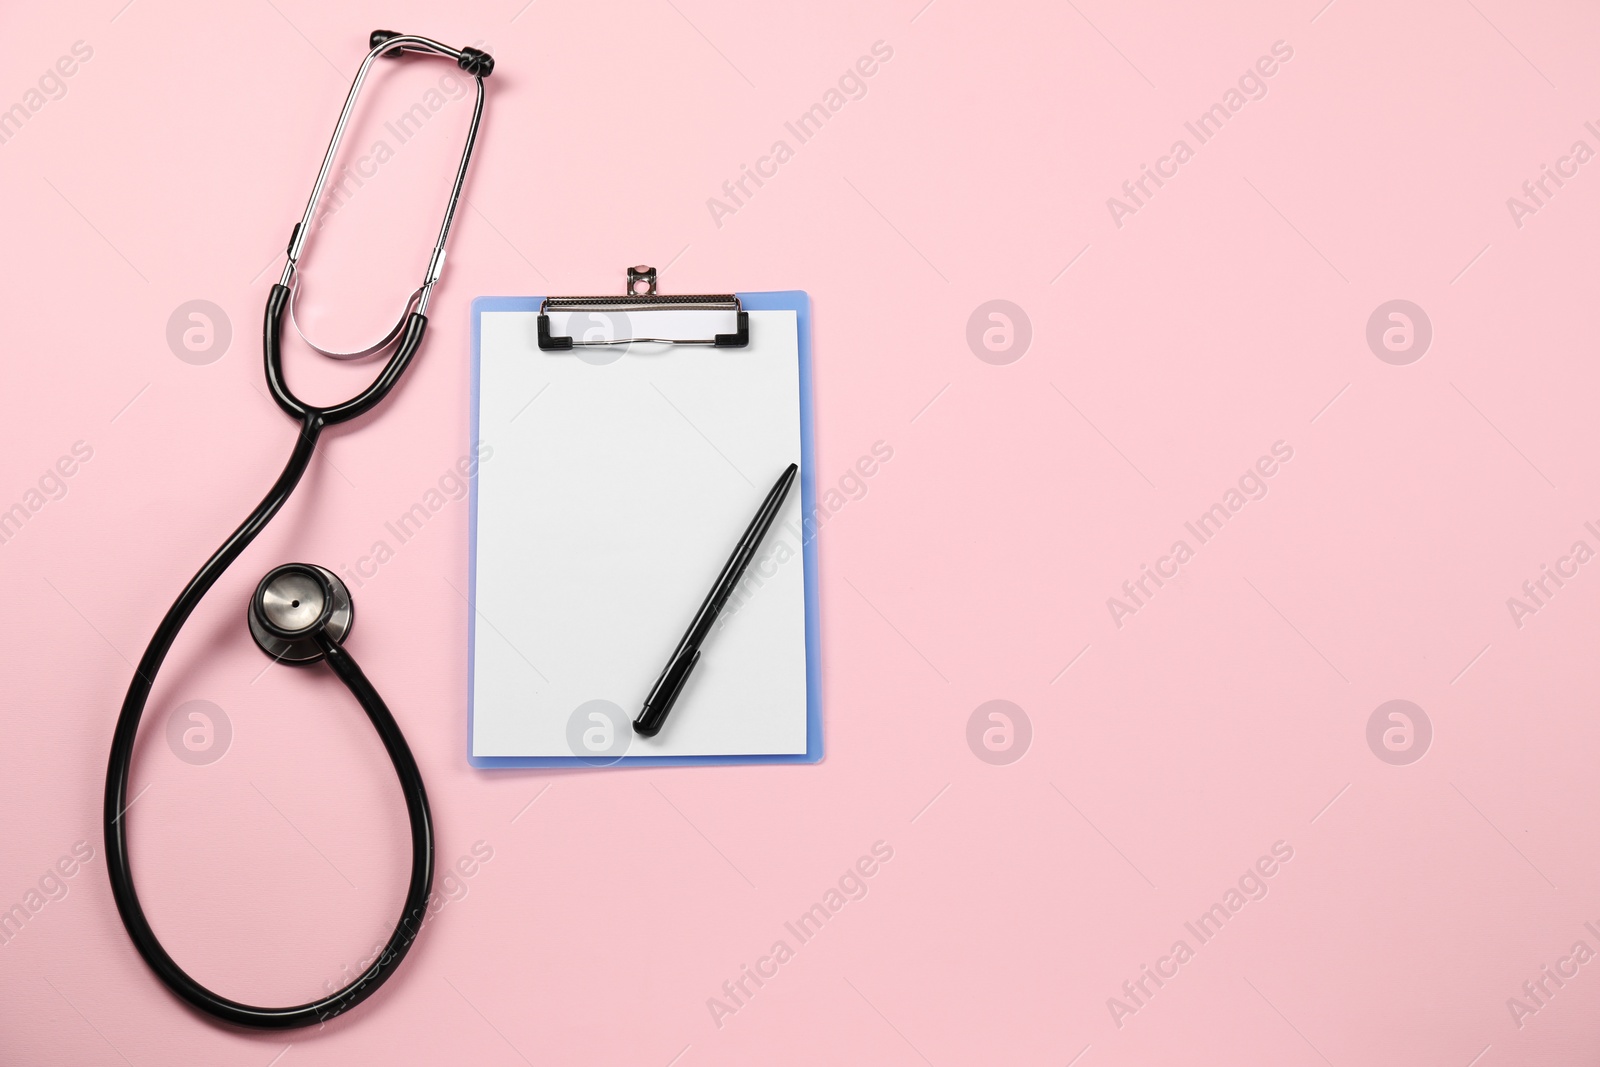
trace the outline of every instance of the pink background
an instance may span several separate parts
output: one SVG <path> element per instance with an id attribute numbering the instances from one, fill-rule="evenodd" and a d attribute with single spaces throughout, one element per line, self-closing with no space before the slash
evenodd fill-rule
<path id="1" fill-rule="evenodd" d="M 1599 14 L 1584 4 L 1460 0 L 1193 4 L 741 3 L 318 4 L 99 0 L 15 8 L 0 39 L 0 108 L 19 102 L 78 40 L 93 54 L 0 150 L 6 359 L 0 410 L 0 509 L 20 501 L 79 440 L 94 453 L 0 550 L 5 733 L 0 749 L 0 908 L 20 903 L 79 840 L 95 855 L 0 951 L 0 1060 L 7 1064 L 883 1063 L 1571 1064 L 1600 1054 L 1600 964 L 1589 962 L 1518 1019 L 1506 1003 L 1600 928 L 1595 638 L 1600 628 L 1600 567 L 1586 565 L 1518 628 L 1505 603 L 1600 520 L 1591 283 L 1600 163 L 1590 162 L 1518 227 L 1505 203 L 1600 120 Z M 803 287 L 814 297 L 818 486 L 836 485 L 881 440 L 894 454 L 824 526 L 820 544 L 827 758 L 819 767 L 484 773 L 465 762 L 466 505 L 453 502 L 360 589 L 352 650 L 388 697 L 421 761 L 437 820 L 440 867 L 487 848 L 493 857 L 456 882 L 395 979 L 364 1007 L 320 1031 L 245 1035 L 216 1028 L 169 997 L 132 950 L 110 901 L 99 824 L 104 759 L 130 668 L 177 589 L 271 484 L 293 437 L 261 383 L 258 316 L 369 29 L 379 26 L 486 45 L 497 57 L 485 127 L 419 363 L 379 414 L 329 435 L 296 498 L 200 608 L 161 675 L 144 728 L 129 819 L 140 890 L 164 943 L 200 979 L 244 1001 L 299 1002 L 366 956 L 394 921 L 406 869 L 403 807 L 376 737 L 326 672 L 268 669 L 242 625 L 246 593 L 268 567 L 294 558 L 348 567 L 467 450 L 467 306 L 474 295 L 614 291 L 628 263 L 662 266 L 665 292 Z M 308 245 L 305 317 L 330 344 L 378 334 L 422 272 L 467 104 L 449 100 Z M 1119 629 L 1105 604 L 1280 440 L 1294 458 Z M 707 1007 L 861 856 L 883 841 L 894 858 L 720 1028 Z M 421 61 L 383 69 L 349 143 L 357 157 L 452 67 Z M 1391 366 L 1366 344 L 1368 316 L 1394 298 L 1423 308 L 1434 338 L 1420 361 Z M 1395 698 L 1421 706 L 1434 732 L 1423 759 L 1394 766 L 1368 747 L 1368 717 Z M 232 723 L 231 747 L 209 766 L 178 760 L 165 737 L 173 708 L 210 700 Z M 233 341 L 214 363 L 182 362 L 166 342 L 168 316 L 195 298 L 225 310 Z M 1021 359 L 995 366 L 968 347 L 968 317 L 992 298 L 1022 307 L 1033 337 Z M 993 766 L 967 744 L 974 708 L 1011 700 L 1032 724 L 1024 758 Z M 1207 945 L 1185 930 L 1280 840 L 1294 855 Z M 1184 130 L 1280 40 L 1294 53 L 1208 144 Z M 808 144 L 784 130 L 880 40 L 894 52 Z M 1105 202 L 1181 137 L 1196 153 L 1119 228 Z M 782 137 L 795 154 L 719 227 L 705 202 Z M 1119 1026 L 1106 1002 L 1183 937 L 1195 955 Z M 290 374 L 315 399 L 346 392 L 372 368 L 332 366 L 296 349 Z"/>

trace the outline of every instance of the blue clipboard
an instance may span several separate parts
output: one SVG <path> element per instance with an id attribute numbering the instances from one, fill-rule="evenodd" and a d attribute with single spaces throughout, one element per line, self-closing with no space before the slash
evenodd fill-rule
<path id="1" fill-rule="evenodd" d="M 818 567 L 815 532 L 803 538 L 802 547 L 805 617 L 806 751 L 791 753 L 623 756 L 603 762 L 581 756 L 479 756 L 473 754 L 474 697 L 479 614 L 477 609 L 478 569 L 479 474 L 474 470 L 470 484 L 469 511 L 469 597 L 467 695 L 467 751 L 469 764 L 480 769 L 513 768 L 575 768 L 599 766 L 797 764 L 817 763 L 823 758 Z M 801 461 L 799 479 L 803 520 L 817 515 L 811 341 L 810 298 L 803 290 L 735 294 L 746 311 L 788 310 L 795 312 L 798 350 Z M 470 455 L 479 455 L 482 315 L 495 312 L 539 313 L 545 297 L 483 297 L 474 298 L 470 311 L 471 377 Z"/>

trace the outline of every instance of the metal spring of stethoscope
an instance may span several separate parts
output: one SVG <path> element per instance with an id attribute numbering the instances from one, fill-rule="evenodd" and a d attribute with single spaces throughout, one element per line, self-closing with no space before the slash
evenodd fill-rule
<path id="1" fill-rule="evenodd" d="M 187 584 L 162 619 L 137 666 L 116 725 L 107 772 L 103 817 L 107 862 L 114 899 L 131 940 L 148 965 L 171 991 L 194 1007 L 227 1023 L 253 1028 L 286 1029 L 326 1022 L 367 999 L 392 975 L 420 930 L 433 884 L 433 837 L 428 803 L 420 772 L 400 729 L 380 695 L 342 644 L 355 619 L 348 590 L 328 569 L 294 562 L 274 569 L 257 586 L 246 613 L 250 631 L 262 650 L 280 662 L 310 664 L 324 659 L 366 712 L 393 763 L 405 798 L 411 830 L 412 867 L 401 917 L 383 950 L 351 984 L 323 998 L 295 1006 L 272 1008 L 251 1006 L 218 995 L 191 978 L 165 950 L 149 924 L 136 894 L 128 852 L 125 822 L 130 770 L 139 724 L 157 674 L 184 623 L 207 592 L 284 505 L 304 474 L 323 428 L 360 417 L 382 401 L 404 373 L 423 340 L 429 297 L 443 267 L 446 243 L 480 125 L 485 97 L 483 79 L 493 71 L 493 57 L 474 47 L 455 49 L 427 38 L 375 30 L 344 105 L 303 216 L 290 237 L 285 270 L 266 300 L 264 358 L 267 383 L 278 406 L 299 422 L 298 438 L 287 464 L 268 494 Z M 383 368 L 365 390 L 341 404 L 317 408 L 296 398 L 284 379 L 281 351 L 283 318 L 294 299 L 297 265 L 353 107 L 374 59 L 410 53 L 450 58 L 476 82 L 476 101 L 444 217 L 421 286 L 409 296 L 396 326 L 378 343 L 358 352 L 331 352 L 307 341 L 317 351 L 339 358 L 355 358 L 395 347 Z"/>

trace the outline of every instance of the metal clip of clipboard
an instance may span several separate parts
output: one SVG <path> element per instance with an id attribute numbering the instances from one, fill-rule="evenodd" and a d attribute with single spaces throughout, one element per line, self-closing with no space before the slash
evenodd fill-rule
<path id="1" fill-rule="evenodd" d="M 564 351 L 579 347 L 615 346 L 636 343 L 654 343 L 725 348 L 743 348 L 749 345 L 749 313 L 743 309 L 740 299 L 733 294 L 687 295 L 657 295 L 657 270 L 649 266 L 629 267 L 625 294 L 617 296 L 546 297 L 541 302 L 537 320 L 537 346 L 544 351 Z M 735 331 L 697 339 L 679 339 L 652 337 L 581 339 L 552 335 L 548 311 L 616 312 L 629 309 L 726 310 L 736 312 Z"/>

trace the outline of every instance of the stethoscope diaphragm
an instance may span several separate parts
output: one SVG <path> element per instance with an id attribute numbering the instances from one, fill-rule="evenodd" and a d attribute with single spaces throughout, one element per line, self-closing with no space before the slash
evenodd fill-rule
<path id="1" fill-rule="evenodd" d="M 325 656 L 314 637 L 322 631 L 335 643 L 342 644 L 352 629 L 354 620 L 353 602 L 345 584 L 325 567 L 291 562 L 270 571 L 260 582 L 251 598 L 247 614 L 250 633 L 263 652 L 278 661 L 294 665 L 307 665 L 320 661 Z"/>

